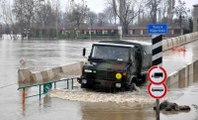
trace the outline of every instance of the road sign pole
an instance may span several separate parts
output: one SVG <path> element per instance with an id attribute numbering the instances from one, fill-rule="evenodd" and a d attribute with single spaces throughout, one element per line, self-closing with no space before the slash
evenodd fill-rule
<path id="1" fill-rule="evenodd" d="M 163 53 L 162 49 L 163 51 L 162 44 L 162 35 L 152 35 L 152 65 L 161 65 L 162 63 L 162 51 Z"/>
<path id="2" fill-rule="evenodd" d="M 161 66 L 162 62 L 162 35 L 152 35 L 152 47 L 153 45 L 152 54 L 152 63 L 153 65 L 157 65 L 160 64 Z M 156 99 L 156 120 L 160 120 L 160 113 L 159 106 L 160 100 L 158 99 Z"/>
<path id="3" fill-rule="evenodd" d="M 153 67 L 155 65 L 159 65 L 161 66 L 162 64 L 162 49 L 163 51 L 162 46 L 162 34 L 167 34 L 168 32 L 168 25 L 166 24 L 149 24 L 147 27 L 147 32 L 152 35 L 152 63 Z M 159 102 L 160 104 L 159 98 L 164 96 L 166 93 L 165 91 L 164 95 L 163 95 L 158 98 L 156 98 L 156 120 L 160 120 L 160 115 Z M 149 75 L 149 78 L 151 83 L 153 84 L 157 84 L 159 83 L 157 82 L 152 82 L 152 80 L 150 80 L 155 78 L 156 75 L 156 77 L 158 76 L 163 77 L 161 73 L 157 73 L 153 75 L 155 77 L 151 79 Z M 164 80 L 162 80 L 160 84 L 162 84 L 164 85 L 164 89 L 168 89 L 165 87 L 167 86 L 163 84 L 166 77 L 165 76 Z M 154 92 L 150 90 L 150 87 L 149 89 L 149 91 L 152 92 Z M 165 73 L 165 71 L 163 70 L 161 71 Z M 150 86 L 151 88 L 151 85 L 149 85 Z M 161 69 L 163 68 L 159 68 Z M 150 71 L 151 73 L 151 70 Z"/>
<path id="4" fill-rule="evenodd" d="M 156 120 L 160 120 L 160 112 L 159 103 L 160 103 L 159 99 L 156 99 Z"/>

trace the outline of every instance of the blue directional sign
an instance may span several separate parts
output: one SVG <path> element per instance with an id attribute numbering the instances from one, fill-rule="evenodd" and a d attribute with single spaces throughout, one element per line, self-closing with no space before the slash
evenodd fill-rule
<path id="1" fill-rule="evenodd" d="M 166 24 L 148 24 L 147 29 L 148 34 L 153 34 L 151 35 L 158 34 L 167 34 L 168 32 L 168 25 Z"/>

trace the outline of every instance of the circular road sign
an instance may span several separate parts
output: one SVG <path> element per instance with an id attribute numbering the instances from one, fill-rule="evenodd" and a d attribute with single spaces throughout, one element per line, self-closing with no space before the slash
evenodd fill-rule
<path id="1" fill-rule="evenodd" d="M 167 73 L 165 69 L 163 67 L 159 66 L 152 66 L 148 71 L 148 76 L 147 76 L 149 81 L 154 84 L 158 84 L 157 85 L 161 84 L 165 82 L 167 78 Z"/>
<path id="2" fill-rule="evenodd" d="M 150 83 L 148 86 L 148 92 L 150 96 L 156 99 L 158 99 L 162 98 L 166 95 L 167 91 L 167 88 L 166 84 L 162 84 L 158 85 Z"/>

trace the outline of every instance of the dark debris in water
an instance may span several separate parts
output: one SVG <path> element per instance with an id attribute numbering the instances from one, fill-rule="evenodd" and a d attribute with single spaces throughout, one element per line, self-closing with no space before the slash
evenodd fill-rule
<path id="1" fill-rule="evenodd" d="M 160 110 L 171 111 L 178 111 L 178 112 L 182 111 L 187 112 L 191 110 L 190 106 L 184 105 L 179 105 L 176 103 L 166 101 L 162 101 L 164 102 L 160 103 Z M 154 107 L 154 110 L 156 110 L 156 107 Z"/>

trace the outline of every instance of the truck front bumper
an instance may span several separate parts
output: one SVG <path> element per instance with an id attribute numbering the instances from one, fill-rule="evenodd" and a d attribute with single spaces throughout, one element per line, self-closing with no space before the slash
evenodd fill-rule
<path id="1" fill-rule="evenodd" d="M 101 80 L 95 80 L 89 79 L 91 80 L 86 80 L 86 79 L 82 77 L 77 79 L 80 84 L 87 85 L 95 87 L 110 88 L 119 88 L 123 87 L 123 83 L 120 81 L 116 81 L 115 79 L 115 81 Z"/>

